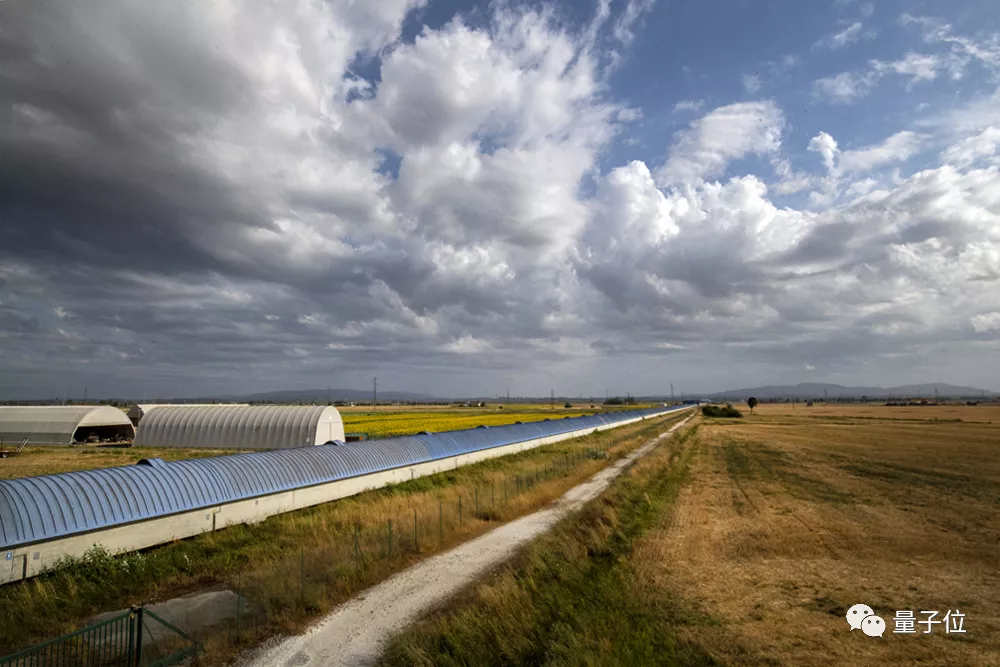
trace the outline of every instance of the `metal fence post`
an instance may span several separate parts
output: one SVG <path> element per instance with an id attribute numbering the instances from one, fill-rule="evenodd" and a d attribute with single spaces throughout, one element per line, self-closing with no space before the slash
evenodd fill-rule
<path id="1" fill-rule="evenodd" d="M 127 622 L 126 653 L 126 658 L 125 656 L 126 665 L 131 665 L 131 662 L 134 657 L 134 648 L 135 635 L 134 631 L 135 625 L 134 620 L 135 618 L 134 609 L 130 611 Z M 61 662 L 65 663 L 65 655 L 63 654 Z M 65 648 L 65 644 L 63 644 L 63 651 Z"/>
<path id="2" fill-rule="evenodd" d="M 505 475 L 503 478 L 504 498 L 504 503 L 506 506 L 508 499 L 507 481 Z"/>
<path id="3" fill-rule="evenodd" d="M 419 551 L 418 539 L 417 518 L 417 511 L 414 507 L 413 537 L 414 543 L 414 550 Z"/>
<path id="4" fill-rule="evenodd" d="M 491 509 L 495 508 L 495 481 L 491 481 Z"/>
<path id="5" fill-rule="evenodd" d="M 360 564 L 360 521 L 355 524 L 356 528 L 354 538 L 354 552 L 355 570 L 356 576 L 359 572 Z"/>
<path id="6" fill-rule="evenodd" d="M 462 525 L 462 497 L 460 494 L 458 497 L 458 510 L 459 522 L 460 528 Z"/>
<path id="7" fill-rule="evenodd" d="M 479 490 L 478 486 L 476 487 L 475 488 L 475 515 L 479 515 Z"/>
<path id="8" fill-rule="evenodd" d="M 141 605 L 137 610 L 135 622 L 136 628 L 136 648 L 134 657 L 136 666 L 138 667 L 142 665 L 143 650 L 143 627 L 144 617 L 143 613 L 144 609 Z"/>
<path id="9" fill-rule="evenodd" d="M 392 558 L 392 521 L 390 518 L 388 521 L 388 558 Z"/>
<path id="10" fill-rule="evenodd" d="M 439 538 L 442 542 L 444 537 L 443 524 L 443 500 L 439 499 Z"/>

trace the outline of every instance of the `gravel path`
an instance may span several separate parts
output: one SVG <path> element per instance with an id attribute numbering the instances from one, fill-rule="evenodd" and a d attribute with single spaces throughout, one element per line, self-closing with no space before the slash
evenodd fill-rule
<path id="1" fill-rule="evenodd" d="M 547 508 L 513 521 L 444 553 L 427 559 L 367 590 L 337 608 L 304 634 L 270 642 L 257 651 L 244 662 L 244 667 L 296 667 L 341 666 L 358 667 L 374 663 L 391 638 L 434 607 L 512 556 L 514 552 L 553 527 L 556 523 L 600 494 L 627 467 L 688 421 L 690 416 L 583 483 L 571 489 Z"/>

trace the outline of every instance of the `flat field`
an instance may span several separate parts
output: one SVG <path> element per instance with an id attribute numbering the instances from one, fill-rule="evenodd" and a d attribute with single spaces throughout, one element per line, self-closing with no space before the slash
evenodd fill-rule
<path id="1" fill-rule="evenodd" d="M 594 414 L 602 410 L 582 408 L 566 409 L 560 407 L 553 409 L 537 406 L 512 406 L 501 410 L 494 408 L 453 408 L 446 410 L 400 409 L 372 412 L 369 407 L 365 412 L 343 412 L 345 432 L 366 432 L 372 437 L 389 437 L 414 434 L 422 431 L 435 432 L 474 428 L 480 425 L 494 426 L 513 423 L 517 421 L 527 422 Z"/>
<path id="2" fill-rule="evenodd" d="M 844 665 L 1000 665 L 1000 407 L 992 405 L 923 407 L 835 406 L 763 405 L 742 420 L 704 419 L 677 461 L 674 454 L 642 488 L 653 504 L 664 498 L 655 522 L 638 521 L 646 507 L 612 501 L 616 522 L 640 524 L 641 529 L 607 541 L 607 546 L 589 544 L 593 530 L 575 529 L 591 559 L 576 564 L 590 583 L 608 577 L 608 590 L 575 582 L 558 568 L 538 564 L 565 562 L 542 550 L 401 638 L 390 653 L 389 663 L 438 664 L 490 664 L 490 657 L 474 655 L 476 645 L 502 650 L 521 617 L 548 618 L 542 626 L 532 620 L 532 634 L 499 664 Z M 881 639 L 850 630 L 844 615 L 855 604 L 868 604 L 887 625 Z M 948 612 L 959 612 L 964 633 L 947 632 L 945 623 L 926 625 L 919 621 L 941 621 Z M 673 493 L 658 493 L 654 480 L 677 476 Z M 896 633 L 906 627 L 899 612 L 914 612 L 915 634 Z M 578 554 L 580 547 L 566 547 L 565 538 L 544 548 Z M 633 620 L 623 625 L 616 617 L 625 612 Z M 676 462 L 684 462 L 686 473 L 677 475 Z M 505 599 L 518 601 L 501 614 Z"/>

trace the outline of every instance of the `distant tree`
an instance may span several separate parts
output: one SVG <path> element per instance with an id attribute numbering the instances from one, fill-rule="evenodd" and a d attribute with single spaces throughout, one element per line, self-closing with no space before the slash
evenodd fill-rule
<path id="1" fill-rule="evenodd" d="M 570 409 L 573 407 L 571 403 L 570 402 L 566 402 L 564 405 L 565 410 L 566 409 Z"/>
<path id="2" fill-rule="evenodd" d="M 758 400 L 752 396 L 747 399 L 747 404 L 749 408 L 752 416 L 754 408 L 758 405 Z"/>

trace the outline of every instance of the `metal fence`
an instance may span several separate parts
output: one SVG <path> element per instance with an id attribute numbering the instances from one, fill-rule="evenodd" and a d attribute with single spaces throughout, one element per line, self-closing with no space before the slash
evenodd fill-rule
<path id="1" fill-rule="evenodd" d="M 145 608 L 137 607 L 108 619 L 0 659 L 0 667 L 167 667 L 197 654 L 201 647 L 185 633 Z"/>

